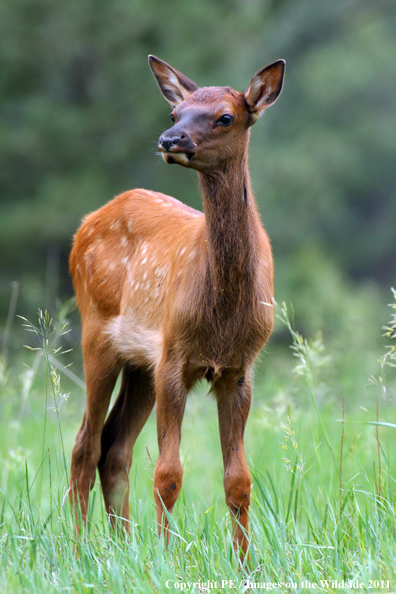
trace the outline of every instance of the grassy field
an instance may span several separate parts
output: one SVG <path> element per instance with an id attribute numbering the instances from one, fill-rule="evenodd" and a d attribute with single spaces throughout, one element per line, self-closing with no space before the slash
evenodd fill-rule
<path id="1" fill-rule="evenodd" d="M 172 521 L 172 535 L 169 549 L 158 539 L 152 490 L 153 472 L 157 451 L 154 414 L 150 418 L 135 447 L 131 474 L 131 536 L 127 539 L 109 529 L 98 481 L 92 493 L 90 523 L 78 543 L 79 557 L 75 556 L 76 539 L 66 494 L 71 453 L 85 400 L 84 390 L 74 380 L 52 365 L 54 358 L 67 363 L 69 355 L 58 351 L 64 322 L 51 323 L 44 313 L 34 325 L 27 323 L 39 350 L 21 352 L 17 362 L 0 367 L 0 479 L 0 592 L 146 593 L 175 591 L 212 592 L 381 592 L 396 591 L 396 545 L 395 522 L 396 466 L 394 454 L 396 409 L 391 397 L 395 384 L 396 304 L 386 313 L 391 320 L 382 351 L 366 343 L 341 348 L 335 341 L 326 348 L 320 335 L 307 341 L 291 327 L 287 310 L 278 306 L 278 326 L 286 330 L 291 350 L 269 345 L 256 379 L 253 405 L 246 432 L 246 449 L 252 476 L 251 539 L 249 559 L 241 570 L 232 549 L 231 526 L 222 491 L 222 468 L 215 402 L 206 397 L 207 386 L 202 384 L 188 400 L 183 428 L 181 455 L 184 468 L 184 484 Z"/>

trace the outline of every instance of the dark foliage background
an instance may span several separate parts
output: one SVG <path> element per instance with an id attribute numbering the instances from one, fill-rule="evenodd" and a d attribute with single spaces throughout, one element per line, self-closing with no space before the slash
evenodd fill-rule
<path id="1" fill-rule="evenodd" d="M 66 265 L 72 237 L 82 216 L 128 188 L 140 186 L 168 193 L 200 209 L 202 205 L 194 173 L 165 165 L 155 152 L 158 135 L 168 124 L 168 107 L 160 96 L 146 60 L 149 52 L 158 55 L 201 85 L 229 85 L 239 90 L 245 88 L 254 72 L 270 61 L 283 57 L 287 62 L 286 82 L 280 100 L 253 129 L 251 147 L 251 171 L 256 197 L 274 247 L 276 266 L 276 298 L 293 302 L 298 320 L 309 332 L 322 328 L 331 334 L 357 326 L 354 311 L 360 311 L 359 320 L 369 320 L 379 294 L 395 282 L 396 242 L 396 123 L 396 13 L 394 0 L 334 0 L 325 3 L 312 0 L 202 0 L 193 3 L 182 0 L 99 0 L 95 1 L 17 0 L 0 3 L 0 241 L 1 267 L 0 318 L 5 321 L 13 280 L 21 281 L 17 312 L 29 317 L 41 306 L 54 311 L 57 301 L 73 295 Z"/>

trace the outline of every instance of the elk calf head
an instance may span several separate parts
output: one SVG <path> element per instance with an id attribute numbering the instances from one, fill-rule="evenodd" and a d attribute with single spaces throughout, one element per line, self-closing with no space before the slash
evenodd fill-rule
<path id="1" fill-rule="evenodd" d="M 248 140 L 248 130 L 257 120 L 264 110 L 275 102 L 281 91 L 283 83 L 285 64 L 284 60 L 279 60 L 265 67 L 255 74 L 245 92 L 240 93 L 228 87 L 208 87 L 198 88 L 196 84 L 166 63 L 153 56 L 149 56 L 149 63 L 163 95 L 173 108 L 170 117 L 174 125 L 159 137 L 158 148 L 165 162 L 170 164 L 174 163 L 203 172 L 220 169 L 231 159 L 238 159 L 244 154 Z"/>

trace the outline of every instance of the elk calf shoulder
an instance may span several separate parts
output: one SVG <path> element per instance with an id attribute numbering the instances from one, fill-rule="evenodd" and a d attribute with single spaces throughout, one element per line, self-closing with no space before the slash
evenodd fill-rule
<path id="1" fill-rule="evenodd" d="M 273 267 L 270 243 L 261 223 L 251 188 L 248 166 L 248 147 L 250 128 L 279 95 L 283 84 L 284 62 L 280 60 L 262 69 L 255 75 L 243 94 L 226 87 L 198 87 L 192 81 L 158 58 L 150 55 L 149 63 L 162 93 L 172 108 L 172 126 L 159 137 L 158 148 L 166 163 L 197 170 L 203 199 L 204 214 L 165 194 L 139 189 L 124 193 L 87 217 L 75 237 L 70 259 L 70 266 L 82 321 L 82 344 L 87 391 L 87 405 L 72 457 L 71 494 L 77 521 L 81 510 L 85 522 L 89 493 L 98 466 L 107 511 L 114 522 L 115 515 L 123 517 L 128 531 L 128 473 L 131 465 L 133 446 L 156 401 L 159 454 L 154 475 L 154 491 L 159 531 L 168 525 L 163 510 L 172 511 L 181 487 L 183 472 L 179 454 L 182 421 L 187 395 L 197 380 L 204 378 L 211 382 L 217 401 L 221 443 L 223 455 L 226 502 L 234 519 L 235 546 L 245 555 L 248 545 L 248 514 L 250 499 L 250 476 L 246 461 L 243 439 L 251 401 L 250 371 L 256 357 L 272 332 Z M 122 370 L 122 384 L 116 401 L 106 421 L 112 389 Z"/>

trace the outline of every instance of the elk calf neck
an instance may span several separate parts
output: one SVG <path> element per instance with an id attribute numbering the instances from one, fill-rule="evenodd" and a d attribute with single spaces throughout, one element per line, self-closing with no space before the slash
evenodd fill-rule
<path id="1" fill-rule="evenodd" d="M 248 166 L 248 145 L 250 128 L 279 95 L 283 82 L 285 62 L 279 60 L 256 73 L 244 93 L 239 93 L 227 87 L 198 87 L 181 73 L 154 56 L 149 56 L 149 63 L 162 93 L 172 108 L 172 126 L 160 136 L 158 147 L 165 162 L 197 170 L 203 199 L 204 215 L 165 194 L 139 189 L 124 193 L 85 218 L 75 238 L 70 260 L 70 267 L 82 321 L 82 344 L 87 393 L 86 409 L 73 451 L 70 488 L 77 526 L 80 515 L 86 521 L 89 491 L 93 487 L 98 467 L 106 508 L 114 523 L 121 516 L 128 531 L 129 472 L 134 443 L 156 402 L 159 455 L 155 468 L 154 489 L 159 532 L 167 523 L 163 505 L 171 513 L 181 488 L 183 471 L 179 455 L 182 421 L 187 394 L 198 379 L 207 378 L 217 401 L 220 434 L 223 457 L 225 498 L 233 518 L 234 540 L 243 557 L 248 547 L 248 514 L 250 499 L 250 475 L 246 462 L 243 439 L 251 401 L 251 370 L 253 362 L 272 332 L 273 265 L 270 242 L 261 224 L 251 188 Z M 121 371 L 122 377 L 120 392 L 110 413 L 106 417 L 113 388 Z"/>

